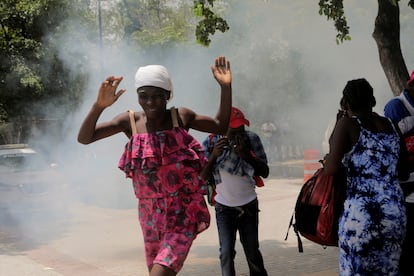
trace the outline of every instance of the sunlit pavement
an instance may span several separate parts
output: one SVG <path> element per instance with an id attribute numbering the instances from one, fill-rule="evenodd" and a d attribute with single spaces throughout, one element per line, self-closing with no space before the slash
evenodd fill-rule
<path id="1" fill-rule="evenodd" d="M 112 209 L 83 204 L 76 204 L 70 208 L 70 215 L 44 223 L 40 220 L 18 227 L 12 223 L 8 224 L 2 223 L 0 227 L 0 276 L 36 276 L 51 275 L 80 276 L 147 275 L 144 258 L 142 238 L 137 219 L 136 209 Z M 260 210 L 260 233 L 261 249 L 269 275 L 312 275 L 325 276 L 338 275 L 337 265 L 337 247 L 323 248 L 304 239 L 304 253 L 298 253 L 296 236 L 291 228 L 288 239 L 284 240 L 296 198 L 302 183 L 300 178 L 290 179 L 272 178 L 265 181 L 265 187 L 258 188 Z M 218 256 L 218 242 L 213 209 L 211 209 L 212 223 L 209 229 L 199 235 L 192 248 L 184 267 L 179 275 L 220 275 Z M 236 265 L 237 275 L 249 275 L 247 265 L 239 241 L 237 247 Z"/>

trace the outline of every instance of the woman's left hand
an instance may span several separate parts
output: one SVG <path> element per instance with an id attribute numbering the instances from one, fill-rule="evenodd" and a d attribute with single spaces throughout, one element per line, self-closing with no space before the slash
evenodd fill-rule
<path id="1" fill-rule="evenodd" d="M 222 86 L 227 86 L 231 85 L 232 78 L 231 74 L 230 63 L 223 55 L 215 59 L 215 64 L 211 66 L 211 69 L 214 76 L 218 83 Z"/>

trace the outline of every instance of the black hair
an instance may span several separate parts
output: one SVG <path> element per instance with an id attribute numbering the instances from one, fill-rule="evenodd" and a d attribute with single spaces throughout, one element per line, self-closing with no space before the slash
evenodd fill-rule
<path id="1" fill-rule="evenodd" d="M 348 81 L 343 91 L 343 96 L 341 100 L 341 104 L 343 104 L 353 111 L 357 111 L 366 110 L 372 109 L 376 104 L 376 100 L 373 94 L 373 89 L 366 79 L 362 78 L 360 79 L 356 79 Z"/>
<path id="2" fill-rule="evenodd" d="M 343 96 L 340 100 L 340 107 L 342 110 L 346 110 L 347 109 L 346 104 L 344 97 Z"/>

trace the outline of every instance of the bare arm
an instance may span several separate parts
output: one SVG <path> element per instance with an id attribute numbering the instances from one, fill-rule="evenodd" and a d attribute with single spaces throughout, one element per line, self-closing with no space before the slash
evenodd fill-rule
<path id="1" fill-rule="evenodd" d="M 330 138 L 329 143 L 330 147 L 329 152 L 326 157 L 326 161 L 324 167 L 324 172 L 329 175 L 333 175 L 337 172 L 339 172 L 342 166 L 342 160 L 346 152 L 350 151 L 351 145 L 351 141 L 349 133 L 349 130 L 352 123 L 350 118 L 344 117 L 337 122 Z"/>
<path id="2" fill-rule="evenodd" d="M 232 79 L 230 66 L 230 62 L 225 57 L 221 56 L 215 59 L 215 64 L 211 66 L 211 69 L 215 79 L 219 83 L 221 90 L 221 94 L 219 108 L 215 118 L 212 118 L 208 116 L 197 114 L 187 109 L 182 109 L 183 113 L 181 114 L 183 121 L 185 127 L 195 129 L 200 131 L 221 134 L 225 134 L 228 128 L 232 104 L 232 89 L 231 85 Z"/>
<path id="3" fill-rule="evenodd" d="M 119 84 L 122 80 L 122 77 L 118 77 L 110 76 L 102 83 L 99 90 L 97 99 L 81 125 L 78 135 L 78 142 L 84 144 L 88 144 L 100 139 L 104 138 L 125 130 L 125 125 L 124 123 L 126 114 L 119 115 L 109 122 L 97 124 L 97 122 L 104 109 L 113 104 L 125 91 L 125 89 L 120 89 L 117 93 L 116 91 Z"/>

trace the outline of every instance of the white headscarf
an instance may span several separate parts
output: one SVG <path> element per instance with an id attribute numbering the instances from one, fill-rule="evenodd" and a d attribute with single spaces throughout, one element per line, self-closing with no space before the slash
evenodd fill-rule
<path id="1" fill-rule="evenodd" d="M 148 66 L 139 67 L 135 75 L 135 87 L 136 89 L 143 86 L 152 86 L 161 88 L 165 90 L 170 91 L 170 96 L 169 100 L 171 100 L 173 93 L 173 88 L 171 79 L 167 69 L 161 65 L 146 65 Z"/>

